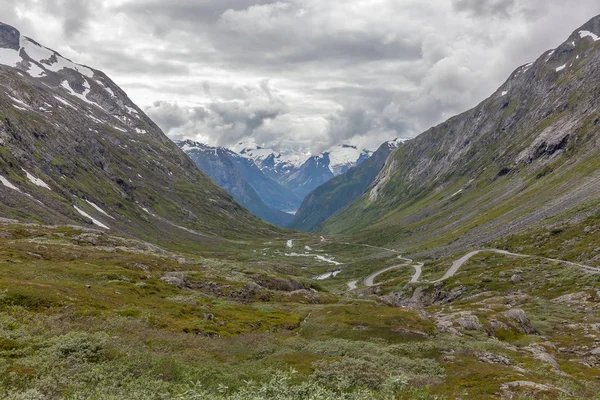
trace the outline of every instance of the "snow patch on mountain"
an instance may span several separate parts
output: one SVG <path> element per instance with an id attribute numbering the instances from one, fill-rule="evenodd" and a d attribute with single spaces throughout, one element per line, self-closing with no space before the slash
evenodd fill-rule
<path id="1" fill-rule="evenodd" d="M 46 69 L 55 72 L 57 72 L 65 68 L 74 70 L 89 78 L 93 78 L 94 74 L 91 68 L 76 64 L 60 55 L 60 54 L 38 44 L 32 40 L 21 35 L 20 44 L 21 44 L 21 48 L 32 60 L 41 65 Z"/>
<path id="2" fill-rule="evenodd" d="M 591 37 L 594 41 L 599 41 L 600 39 L 600 37 L 597 35 L 589 31 L 584 30 L 578 31 L 581 38 Z"/>
<path id="3" fill-rule="evenodd" d="M 9 98 L 14 102 L 20 105 L 20 108 L 21 107 L 25 107 L 26 109 L 30 109 L 31 107 L 27 104 L 21 100 L 12 96 L 8 95 Z M 19 107 L 19 106 L 17 107 L 18 109 Z"/>
<path id="4" fill-rule="evenodd" d="M 83 200 L 99 212 L 110 218 L 114 220 L 115 218 L 110 215 L 97 205 L 94 203 L 88 200 Z"/>
<path id="5" fill-rule="evenodd" d="M 34 176 L 24 169 L 22 169 L 25 173 L 28 180 L 35 185 L 46 189 L 51 190 L 50 186 L 48 185 L 42 180 Z"/>
<path id="6" fill-rule="evenodd" d="M 85 79 L 83 86 L 84 86 L 84 90 L 82 93 L 78 93 L 70 86 L 69 82 L 65 80 L 61 84 L 61 86 L 69 92 L 69 94 L 80 99 L 89 104 L 94 106 L 99 107 L 96 103 L 88 99 L 87 96 L 90 92 L 90 87 L 89 83 Z"/>
<path id="7" fill-rule="evenodd" d="M 18 51 L 11 49 L 1 48 L 0 51 L 0 64 L 12 67 L 16 67 L 18 63 L 22 61 Z"/>
<path id="8" fill-rule="evenodd" d="M 403 138 L 396 138 L 392 140 L 387 142 L 390 147 L 392 148 L 396 148 L 398 147 L 409 140 L 411 139 Z"/>
<path id="9" fill-rule="evenodd" d="M 10 182 L 7 179 L 0 175 L 0 181 L 4 186 L 17 191 L 20 192 L 21 192 L 21 190 Z"/>
<path id="10" fill-rule="evenodd" d="M 91 220 L 93 224 L 108 230 L 110 229 L 109 227 L 97 220 L 87 213 L 76 206 L 74 205 L 75 210 L 81 215 Z"/>

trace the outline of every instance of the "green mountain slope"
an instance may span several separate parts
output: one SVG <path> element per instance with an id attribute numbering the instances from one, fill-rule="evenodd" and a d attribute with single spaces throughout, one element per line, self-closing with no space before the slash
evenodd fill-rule
<path id="1" fill-rule="evenodd" d="M 288 227 L 306 231 L 311 231 L 328 218 L 334 215 L 365 193 L 383 167 L 387 158 L 396 145 L 390 142 L 384 144 L 370 157 L 359 165 L 325 183 L 307 195 L 298 211 Z"/>
<path id="2" fill-rule="evenodd" d="M 319 232 L 349 234 L 360 232 L 359 237 L 374 243 L 397 243 L 408 251 L 429 250 L 436 248 L 435 254 L 452 252 L 482 244 L 533 227 L 547 227 L 562 223 L 575 223 L 598 209 L 600 193 L 600 105 L 598 101 L 600 82 L 597 72 L 600 68 L 600 17 L 596 17 L 572 34 L 567 41 L 554 50 L 547 52 L 533 63 L 518 68 L 496 93 L 473 109 L 431 129 L 401 147 L 391 155 L 371 190 L 345 210 L 320 226 Z"/>
<path id="3" fill-rule="evenodd" d="M 0 31 L 0 145 L 0 216 L 24 222 L 51 224 L 75 224 L 179 246 L 185 243 L 201 246 L 223 244 L 223 238 L 238 238 L 259 232 L 272 233 L 272 229 L 246 211 L 196 167 L 192 161 L 103 73 L 74 63 L 20 35 L 16 29 L 2 24 Z"/>

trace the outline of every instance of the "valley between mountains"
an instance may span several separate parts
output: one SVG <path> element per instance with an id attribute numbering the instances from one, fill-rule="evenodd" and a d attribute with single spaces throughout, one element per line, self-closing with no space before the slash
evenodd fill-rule
<path id="1" fill-rule="evenodd" d="M 344 144 L 305 159 L 295 159 L 247 142 L 229 150 L 188 140 L 173 142 L 105 73 L 69 60 L 20 33 L 16 27 L 0 24 L 0 399 L 366 399 L 598 399 L 600 395 L 600 53 L 600 15 L 574 31 L 566 41 L 529 64 L 519 67 L 498 90 L 476 107 L 408 140 L 385 141 L 374 153 Z"/>

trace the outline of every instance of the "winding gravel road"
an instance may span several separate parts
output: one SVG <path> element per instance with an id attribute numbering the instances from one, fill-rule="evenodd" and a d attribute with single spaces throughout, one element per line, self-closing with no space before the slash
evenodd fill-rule
<path id="1" fill-rule="evenodd" d="M 412 265 L 415 270 L 415 272 L 411 278 L 410 283 L 417 283 L 422 273 L 423 263 L 413 263 L 413 260 L 403 258 L 399 256 L 398 258 L 406 261 L 405 263 L 389 267 L 376 272 L 368 276 L 364 281 L 364 286 L 370 287 L 375 286 L 375 279 L 380 275 L 393 270 L 399 269 Z"/>
<path id="2" fill-rule="evenodd" d="M 453 277 L 466 262 L 476 255 L 482 252 L 494 252 L 500 254 L 516 257 L 525 258 L 539 258 L 545 260 L 562 263 L 581 268 L 591 273 L 600 273 L 600 268 L 584 265 L 563 260 L 513 253 L 504 250 L 494 249 L 482 249 L 467 253 L 463 256 L 455 261 L 442 278 L 432 282 L 433 283 L 441 282 Z M 419 279 L 422 273 L 423 263 L 414 263 L 413 260 L 398 256 L 399 259 L 405 261 L 405 263 L 385 268 L 366 277 L 363 282 L 364 286 L 369 287 L 377 286 L 375 279 L 380 275 L 390 271 L 410 266 L 414 268 L 415 272 L 410 281 L 412 283 L 419 283 Z M 349 290 L 354 290 L 358 288 L 358 280 L 348 282 Z M 395 250 L 366 245 L 361 245 L 363 246 L 381 249 L 397 253 Z"/>
<path id="3" fill-rule="evenodd" d="M 454 276 L 460 268 L 466 262 L 474 256 L 484 251 L 489 251 L 511 256 L 518 257 L 530 257 L 530 256 L 508 252 L 508 251 L 493 249 L 484 249 L 480 250 L 473 251 L 467 254 L 455 261 L 453 263 L 451 267 L 441 279 L 434 281 L 434 283 L 443 281 L 448 279 Z"/>

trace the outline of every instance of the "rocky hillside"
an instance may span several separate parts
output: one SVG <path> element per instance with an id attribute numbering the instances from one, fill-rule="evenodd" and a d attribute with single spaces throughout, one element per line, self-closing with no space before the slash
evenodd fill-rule
<path id="1" fill-rule="evenodd" d="M 559 47 L 545 53 L 533 63 L 519 67 L 495 93 L 476 107 L 433 128 L 407 143 L 392 154 L 371 190 L 345 210 L 323 224 L 319 231 L 330 233 L 359 233 L 362 238 L 379 243 L 395 243 L 410 251 L 442 253 L 468 248 L 530 228 L 550 232 L 561 232 L 591 216 L 596 215 L 600 193 L 600 78 L 600 17 L 596 17 L 577 30 Z"/>
<path id="2" fill-rule="evenodd" d="M 202 245 L 220 243 L 223 237 L 240 237 L 252 232 L 271 230 L 241 207 L 194 165 L 128 97 L 123 91 L 102 72 L 75 63 L 23 36 L 13 27 L 0 24 L 0 183 L 0 216 L 25 222 L 36 222 L 48 224 L 76 224 L 157 241 L 156 231 L 163 232 L 161 240 L 181 245 L 186 242 Z"/>
<path id="3" fill-rule="evenodd" d="M 189 156 L 200 169 L 207 174 L 222 188 L 232 195 L 234 199 L 255 215 L 275 225 L 286 226 L 294 217 L 280 209 L 295 210 L 299 199 L 295 194 L 264 175 L 253 161 L 230 150 L 221 147 L 217 148 L 187 140 L 176 142 L 178 146 Z"/>
<path id="4" fill-rule="evenodd" d="M 328 218 L 334 215 L 364 194 L 371 185 L 383 167 L 392 150 L 402 144 L 400 140 L 385 142 L 373 155 L 355 167 L 321 185 L 306 196 L 289 227 L 306 231 L 311 231 Z"/>

